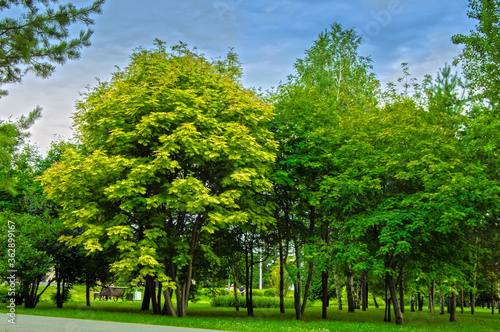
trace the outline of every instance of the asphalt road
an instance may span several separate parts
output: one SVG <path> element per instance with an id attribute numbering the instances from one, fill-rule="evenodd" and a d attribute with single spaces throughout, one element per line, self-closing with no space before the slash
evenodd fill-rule
<path id="1" fill-rule="evenodd" d="M 221 332 L 216 330 L 183 328 L 177 327 L 137 324 L 111 322 L 88 320 L 62 318 L 38 316 L 22 315 L 16 315 L 15 325 L 8 322 L 7 314 L 2 314 L 3 317 L 0 318 L 0 331 L 17 332 L 88 332 L 168 332 Z"/>

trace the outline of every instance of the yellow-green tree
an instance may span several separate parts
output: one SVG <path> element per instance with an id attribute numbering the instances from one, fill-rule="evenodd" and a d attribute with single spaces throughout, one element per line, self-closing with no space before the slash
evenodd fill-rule
<path id="1" fill-rule="evenodd" d="M 110 82 L 102 82 L 86 93 L 77 106 L 74 123 L 82 149 L 67 151 L 62 162 L 54 166 L 43 175 L 42 182 L 48 196 L 62 206 L 61 218 L 65 220 L 67 227 L 82 230 L 80 235 L 63 239 L 70 245 L 83 243 L 89 251 L 101 250 L 107 246 L 116 246 L 120 252 L 120 259 L 112 265 L 115 271 L 138 274 L 135 281 L 146 279 L 150 285 L 151 302 L 155 313 L 185 316 L 191 283 L 193 258 L 202 234 L 209 234 L 229 224 L 250 222 L 260 225 L 272 222 L 270 206 L 255 203 L 254 196 L 270 192 L 270 184 L 266 177 L 269 166 L 274 160 L 275 145 L 267 125 L 273 114 L 271 108 L 250 91 L 243 88 L 238 80 L 241 73 L 236 55 L 230 51 L 225 59 L 211 61 L 191 50 L 184 44 L 176 45 L 169 52 L 162 41 L 157 41 L 157 47 L 151 50 L 137 49 L 131 56 L 129 65 L 122 71 L 115 73 Z M 163 292 L 166 304 L 160 309 L 161 297 L 155 295 L 153 280 L 158 280 L 166 288 Z M 177 311 L 172 305 L 172 289 L 176 291 Z"/>

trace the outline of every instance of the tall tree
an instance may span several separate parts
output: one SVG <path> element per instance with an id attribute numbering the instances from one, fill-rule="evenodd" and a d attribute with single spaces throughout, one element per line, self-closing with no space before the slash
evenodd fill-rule
<path id="1" fill-rule="evenodd" d="M 120 251 L 120 259 L 112 265 L 115 270 L 125 272 L 138 271 L 140 276 L 132 282 L 147 279 L 151 287 L 150 292 L 154 313 L 161 313 L 155 292 L 153 280 L 160 281 L 164 288 L 166 312 L 171 315 L 185 316 L 192 282 L 193 260 L 202 234 L 211 234 L 221 226 L 252 221 L 255 225 L 264 225 L 273 222 L 271 204 L 260 204 L 256 198 L 270 192 L 270 184 L 265 175 L 274 159 L 275 144 L 267 125 L 273 115 L 270 106 L 261 101 L 254 93 L 243 88 L 238 80 L 242 73 L 236 55 L 230 51 L 225 59 L 209 61 L 203 56 L 192 51 L 184 44 L 174 45 L 170 53 L 163 42 L 156 40 L 157 47 L 151 50 L 138 49 L 132 54 L 130 63 L 125 70 L 114 74 L 111 82 L 103 82 L 88 92 L 78 104 L 74 121 L 83 149 L 68 151 L 64 160 L 47 171 L 42 178 L 42 183 L 49 197 L 63 206 L 61 215 L 70 229 L 81 228 L 85 231 L 72 238 L 66 238 L 69 244 L 83 243 L 89 251 L 101 250 L 113 242 Z M 171 290 L 176 291 L 177 311 L 173 308 Z"/>
<path id="2" fill-rule="evenodd" d="M 354 109 L 363 109 L 371 107 L 376 103 L 374 92 L 378 84 L 370 72 L 370 60 L 357 54 L 361 38 L 351 29 L 343 29 L 340 24 L 334 23 L 331 27 L 320 34 L 310 49 L 306 50 L 304 58 L 296 60 L 294 73 L 285 84 L 281 85 L 273 97 L 277 115 L 273 127 L 280 146 L 274 176 L 276 199 L 280 210 L 279 219 L 283 224 L 282 228 L 288 229 L 295 253 L 294 282 L 296 319 L 302 319 L 306 303 L 315 260 L 312 254 L 328 244 L 329 225 L 333 218 L 333 210 L 320 204 L 318 194 L 323 177 L 335 170 L 330 161 L 332 152 L 336 147 L 338 118 Z M 324 283 L 324 298 L 326 299 L 327 283 Z M 326 316 L 326 301 L 324 301 L 323 316 Z M 327 263 L 320 266 L 326 267 Z M 301 303 L 302 293 L 304 297 Z"/>
<path id="3" fill-rule="evenodd" d="M 0 22 L 0 85 L 21 82 L 23 76 L 28 72 L 32 71 L 38 76 L 45 78 L 51 75 L 55 69 L 54 63 L 62 64 L 69 60 L 80 58 L 80 49 L 84 46 L 90 46 L 90 38 L 93 32 L 91 29 L 81 30 L 78 37 L 72 38 L 69 30 L 76 25 L 81 24 L 91 26 L 94 22 L 91 16 L 100 13 L 105 0 L 97 0 L 87 7 L 78 8 L 71 3 L 62 4 L 57 7 L 58 0 L 38 0 L 30 1 L 8 0 L 0 2 L 0 10 L 7 15 Z M 9 17 L 9 10 L 13 11 L 17 16 Z M 6 90 L 0 90 L 0 96 L 8 94 Z"/>

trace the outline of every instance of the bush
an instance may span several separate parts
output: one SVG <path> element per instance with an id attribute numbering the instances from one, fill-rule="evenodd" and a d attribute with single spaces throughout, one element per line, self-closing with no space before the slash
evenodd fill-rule
<path id="1" fill-rule="evenodd" d="M 261 297 L 265 296 L 264 294 L 264 290 L 257 289 L 253 289 L 255 290 L 252 290 L 252 296 L 255 297 Z"/>
<path id="2" fill-rule="evenodd" d="M 63 303 L 71 302 L 72 298 L 72 296 L 69 288 L 65 288 L 62 293 L 63 301 Z M 50 299 L 53 303 L 57 303 L 57 292 L 51 294 Z"/>
<path id="3" fill-rule="evenodd" d="M 275 291 L 275 289 L 266 289 L 264 292 L 264 296 L 267 297 L 274 297 L 276 296 Z"/>
<path id="4" fill-rule="evenodd" d="M 8 288 L 0 287 L 0 303 L 6 303 L 10 302 L 10 296 L 8 294 L 9 290 Z"/>
<path id="5" fill-rule="evenodd" d="M 201 290 L 201 294 L 210 298 L 211 299 L 212 299 L 218 296 L 224 296 L 229 295 L 229 291 L 228 291 L 224 289 L 212 287 L 208 287 L 210 288 L 204 288 Z"/>
<path id="6" fill-rule="evenodd" d="M 279 298 L 275 297 L 267 297 L 259 296 L 253 298 L 253 308 L 279 308 Z M 235 300 L 234 296 L 228 295 L 230 296 L 218 296 L 211 300 L 211 307 L 235 307 Z M 294 300 L 290 298 L 285 298 L 284 301 L 285 308 L 294 308 Z M 246 308 L 246 298 L 241 296 L 238 297 L 240 307 Z"/>

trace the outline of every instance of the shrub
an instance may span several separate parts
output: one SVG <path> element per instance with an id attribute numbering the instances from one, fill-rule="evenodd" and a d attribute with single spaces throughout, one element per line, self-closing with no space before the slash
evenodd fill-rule
<path id="1" fill-rule="evenodd" d="M 257 289 L 253 289 L 255 290 L 252 290 L 252 293 L 253 297 L 260 297 L 265 296 L 264 294 L 264 290 Z"/>
<path id="2" fill-rule="evenodd" d="M 264 292 L 264 296 L 267 297 L 274 297 L 276 296 L 275 291 L 275 289 L 266 289 Z"/>
<path id="3" fill-rule="evenodd" d="M 0 287 L 0 303 L 8 303 L 10 300 L 10 298 L 8 294 L 9 290 L 8 288 Z"/>
<path id="4" fill-rule="evenodd" d="M 208 287 L 210 288 L 203 288 L 201 291 L 202 295 L 209 297 L 211 299 L 212 299 L 218 296 L 224 296 L 229 295 L 229 291 L 228 291 L 224 289 L 212 287 Z"/>
<path id="5" fill-rule="evenodd" d="M 275 297 L 267 297 L 259 296 L 253 298 L 253 304 L 254 308 L 279 308 L 279 298 Z M 234 296 L 230 295 L 228 296 L 218 296 L 212 299 L 211 304 L 212 307 L 235 307 L 235 300 Z M 294 300 L 290 298 L 285 298 L 284 300 L 285 308 L 294 308 Z M 240 307 L 247 308 L 246 297 L 238 297 Z"/>
<path id="6" fill-rule="evenodd" d="M 69 288 L 66 288 L 62 291 L 63 303 L 71 302 L 72 298 L 72 296 Z M 57 303 L 57 292 L 51 294 L 50 299 L 53 303 Z"/>

